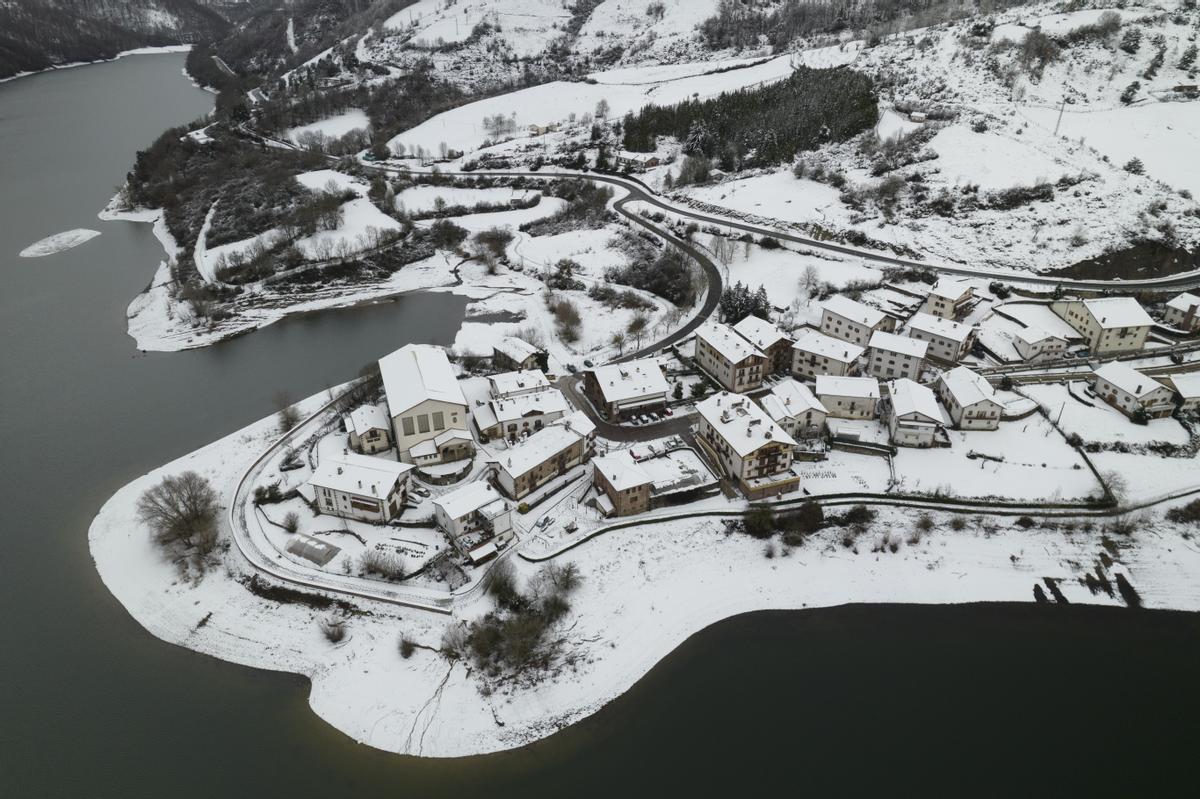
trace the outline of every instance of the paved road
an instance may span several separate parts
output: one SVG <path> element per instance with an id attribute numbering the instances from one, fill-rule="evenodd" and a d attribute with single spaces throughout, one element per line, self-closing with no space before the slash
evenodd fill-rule
<path id="1" fill-rule="evenodd" d="M 592 404 L 582 392 L 580 388 L 581 377 L 574 375 L 568 375 L 557 380 L 556 385 L 568 398 L 573 406 L 582 410 L 597 427 L 597 434 L 601 437 L 618 442 L 636 442 L 660 439 L 674 435 L 685 436 L 689 433 L 694 416 L 675 411 L 675 415 L 657 423 L 640 426 L 625 426 L 611 423 L 600 418 Z"/>

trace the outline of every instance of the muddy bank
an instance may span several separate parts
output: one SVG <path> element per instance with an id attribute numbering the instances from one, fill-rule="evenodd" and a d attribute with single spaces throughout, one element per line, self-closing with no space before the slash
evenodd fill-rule
<path id="1" fill-rule="evenodd" d="M 1067 267 L 1049 271 L 1043 274 L 1071 279 L 1118 279 L 1127 280 L 1163 277 L 1200 269 L 1200 252 L 1192 253 L 1182 248 L 1170 248 L 1159 242 L 1143 242 L 1123 250 L 1084 260 Z"/>

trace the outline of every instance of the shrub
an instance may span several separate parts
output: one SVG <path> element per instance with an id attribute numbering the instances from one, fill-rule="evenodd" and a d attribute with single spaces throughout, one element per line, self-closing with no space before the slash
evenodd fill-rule
<path id="1" fill-rule="evenodd" d="M 820 530 L 824 523 L 825 517 L 822 507 L 817 502 L 806 501 L 795 510 L 780 516 L 779 523 L 784 530 L 798 532 L 804 534 L 810 534 Z"/>
<path id="2" fill-rule="evenodd" d="M 1125 32 L 1120 43 L 1120 49 L 1129 54 L 1133 54 L 1137 52 L 1140 46 L 1142 33 L 1140 29 L 1136 27 L 1128 27 Z"/>
<path id="3" fill-rule="evenodd" d="M 254 504 L 258 505 L 276 503 L 281 502 L 283 497 L 278 482 L 265 486 L 257 486 L 254 491 L 253 498 Z"/>
<path id="4" fill-rule="evenodd" d="M 1200 499 L 1195 499 L 1183 506 L 1174 508 L 1168 509 L 1165 515 L 1166 520 L 1176 523 L 1195 523 L 1200 522 Z"/>
<path id="5" fill-rule="evenodd" d="M 501 607 L 512 610 L 519 609 L 525 605 L 525 600 L 518 587 L 515 571 L 509 561 L 501 561 L 494 565 L 491 571 L 491 578 L 487 590 Z"/>
<path id="6" fill-rule="evenodd" d="M 465 229 L 446 219 L 439 219 L 430 226 L 430 240 L 435 248 L 445 250 L 455 249 L 469 234 Z"/>
<path id="7" fill-rule="evenodd" d="M 959 532 L 963 531 L 967 525 L 966 519 L 961 516 L 957 515 L 952 517 L 949 524 L 952 530 Z"/>
<path id="8" fill-rule="evenodd" d="M 327 641 L 334 644 L 341 642 L 346 637 L 346 625 L 344 620 L 335 618 L 327 618 L 320 621 L 320 627 L 323 634 Z"/>
<path id="9" fill-rule="evenodd" d="M 1120 100 L 1123 104 L 1127 105 L 1131 104 L 1136 97 L 1141 87 L 1140 81 L 1134 81 L 1125 88 L 1120 96 Z"/>
<path id="10" fill-rule="evenodd" d="M 1021 528 L 1028 529 L 1037 525 L 1034 519 L 1028 516 L 1021 516 L 1016 520 L 1015 524 Z"/>
<path id="11" fill-rule="evenodd" d="M 530 506 L 527 502 L 521 501 L 518 505 L 517 509 L 520 514 L 526 514 L 531 510 Z"/>
<path id="12" fill-rule="evenodd" d="M 1140 175 L 1144 174 L 1144 164 L 1139 158 L 1135 157 L 1126 162 L 1127 163 L 1123 166 L 1123 170 L 1131 174 Z"/>
<path id="13" fill-rule="evenodd" d="M 918 517 L 916 524 L 916 529 L 922 532 L 929 532 L 935 525 L 934 520 L 931 514 L 927 512 L 923 512 Z"/>
<path id="14" fill-rule="evenodd" d="M 852 506 L 845 515 L 844 519 L 846 523 L 853 525 L 868 525 L 874 521 L 876 517 L 876 511 L 862 504 Z"/>
<path id="15" fill-rule="evenodd" d="M 295 533 L 298 528 L 300 519 L 298 514 L 295 512 L 290 512 L 285 515 L 282 527 L 289 533 Z"/>
<path id="16" fill-rule="evenodd" d="M 745 528 L 747 533 L 756 538 L 767 538 L 774 534 L 776 528 L 774 511 L 767 505 L 758 504 L 751 507 L 744 517 Z"/>
<path id="17" fill-rule="evenodd" d="M 765 559 L 772 559 L 776 557 L 777 553 L 777 549 L 775 543 L 772 541 L 768 541 L 764 546 L 763 552 Z"/>
<path id="18" fill-rule="evenodd" d="M 399 651 L 402 658 L 409 659 L 414 653 L 417 645 L 411 639 L 406 636 L 402 636 L 399 645 Z"/>
<path id="19" fill-rule="evenodd" d="M 703 379 L 692 384 L 690 388 L 690 396 L 693 398 L 698 398 L 704 395 L 706 391 L 706 386 Z"/>
<path id="20" fill-rule="evenodd" d="M 404 576 L 404 559 L 398 554 L 372 548 L 364 551 L 360 557 L 359 565 L 362 572 L 369 575 L 376 574 L 388 580 L 401 580 Z"/>

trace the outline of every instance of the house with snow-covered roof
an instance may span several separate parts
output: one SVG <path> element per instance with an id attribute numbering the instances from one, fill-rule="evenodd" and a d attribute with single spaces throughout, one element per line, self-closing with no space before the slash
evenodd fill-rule
<path id="1" fill-rule="evenodd" d="M 996 397 L 994 389 L 987 380 L 977 373 L 964 366 L 960 366 L 940 374 L 937 384 L 937 393 L 948 410 L 950 418 L 957 429 L 992 430 L 998 429 L 1004 407 Z"/>
<path id="2" fill-rule="evenodd" d="M 1200 331 L 1200 296 L 1186 292 L 1178 295 L 1165 303 L 1163 318 L 1165 323 L 1175 328 L 1192 332 Z"/>
<path id="3" fill-rule="evenodd" d="M 661 411 L 667 406 L 669 387 L 663 369 L 656 360 L 649 358 L 601 366 L 584 372 L 583 391 L 601 414 L 612 421 L 619 421 L 642 414 Z"/>
<path id="4" fill-rule="evenodd" d="M 441 436 L 448 430 L 465 431 L 468 423 L 468 404 L 443 348 L 430 345 L 409 344 L 380 359 L 379 364 L 396 446 L 401 461 L 416 462 L 412 448 Z"/>
<path id="5" fill-rule="evenodd" d="M 701 327 L 697 332 L 694 358 L 696 365 L 727 390 L 745 392 L 760 388 L 768 368 L 766 355 L 758 348 L 726 325 L 718 323 L 710 323 Z"/>
<path id="6" fill-rule="evenodd" d="M 343 417 L 343 424 L 348 436 L 351 449 L 361 454 L 373 454 L 388 449 L 391 445 L 391 424 L 385 407 L 379 404 L 369 403 L 354 409 Z"/>
<path id="7" fill-rule="evenodd" d="M 817 376 L 815 387 L 815 394 L 830 417 L 849 419 L 869 419 L 875 416 L 880 396 L 879 382 L 874 377 L 849 377 Z"/>
<path id="8" fill-rule="evenodd" d="M 499 369 L 516 370 L 522 370 L 545 369 L 547 357 L 545 352 L 522 339 L 515 337 L 506 337 L 493 345 L 493 366 Z"/>
<path id="9" fill-rule="evenodd" d="M 775 422 L 757 405 L 747 397 L 728 392 L 720 392 L 697 404 L 696 409 L 699 416 L 697 439 L 726 475 L 736 481 L 743 492 L 751 500 L 780 495 L 797 490 L 800 476 L 791 469 L 796 442 L 782 427 Z"/>
<path id="10" fill-rule="evenodd" d="M 891 379 L 903 377 L 911 379 L 919 378 L 924 368 L 928 346 L 928 342 L 878 330 L 871 337 L 868 348 L 866 372 L 878 378 Z"/>
<path id="11" fill-rule="evenodd" d="M 1140 411 L 1150 418 L 1161 418 L 1171 415 L 1174 409 L 1173 394 L 1170 388 L 1119 361 L 1109 361 L 1093 372 L 1093 389 L 1097 395 L 1114 408 L 1131 417 Z"/>
<path id="12" fill-rule="evenodd" d="M 491 395 L 495 398 L 507 398 L 525 394 L 548 390 L 551 386 L 544 372 L 537 369 L 512 371 L 492 375 L 488 378 Z"/>
<path id="13" fill-rule="evenodd" d="M 571 409 L 564 395 L 558 389 L 549 389 L 494 398 L 475 408 L 474 417 L 477 427 L 482 434 L 493 438 L 502 437 L 513 440 L 523 435 L 537 432 L 547 425 L 564 417 Z"/>
<path id="14" fill-rule="evenodd" d="M 1169 379 L 1175 389 L 1180 413 L 1195 414 L 1200 412 L 1200 372 L 1173 374 Z"/>
<path id="15" fill-rule="evenodd" d="M 1053 302 L 1051 309 L 1082 335 L 1093 355 L 1098 355 L 1141 350 L 1154 321 L 1133 297 L 1106 297 L 1086 300 L 1064 300 Z"/>
<path id="16" fill-rule="evenodd" d="M 975 340 L 976 332 L 972 326 L 922 312 L 918 312 L 911 317 L 906 326 L 907 335 L 911 338 L 928 343 L 927 357 L 934 358 L 947 363 L 957 363 L 969 353 Z"/>
<path id="17" fill-rule="evenodd" d="M 949 278 L 940 278 L 930 290 L 920 310 L 925 313 L 945 319 L 955 320 L 964 316 L 974 297 L 973 289 L 967 281 Z"/>
<path id="18" fill-rule="evenodd" d="M 772 323 L 754 315 L 749 315 L 733 326 L 733 330 L 748 342 L 759 349 L 767 358 L 767 371 L 772 374 L 785 373 L 789 370 L 792 357 L 791 353 L 792 339 Z"/>
<path id="19" fill-rule="evenodd" d="M 1024 327 L 1017 331 L 1013 339 L 1014 348 L 1024 361 L 1035 362 L 1057 359 L 1065 356 L 1068 343 L 1066 339 L 1037 327 Z"/>
<path id="20" fill-rule="evenodd" d="M 794 439 L 809 438 L 820 434 L 824 427 L 827 411 L 813 392 L 805 385 L 788 377 L 772 387 L 771 392 L 759 399 L 761 408 Z"/>
<path id="21" fill-rule="evenodd" d="M 625 516 L 644 512 L 649 510 L 654 478 L 633 459 L 628 450 L 620 450 L 610 454 L 593 459 L 593 484 L 600 492 L 596 502 L 605 516 Z"/>
<path id="22" fill-rule="evenodd" d="M 827 335 L 866 347 L 875 331 L 894 332 L 897 320 L 879 310 L 841 295 L 834 295 L 821 303 L 822 311 L 820 330 Z"/>
<path id="23" fill-rule="evenodd" d="M 901 378 L 888 382 L 888 397 L 885 414 L 892 443 L 897 446 L 920 447 L 930 447 L 941 442 L 948 443 L 944 437 L 944 428 L 948 421 L 932 390 L 906 378 Z"/>
<path id="24" fill-rule="evenodd" d="M 505 498 L 484 479 L 454 489 L 432 500 L 435 521 L 438 527 L 452 539 L 457 539 L 465 535 L 477 532 L 483 532 L 485 537 L 498 537 L 501 543 L 505 543 L 513 537 L 512 510 L 511 502 Z"/>
<path id="25" fill-rule="evenodd" d="M 820 375 L 843 376 L 852 374 L 857 370 L 866 348 L 806 327 L 797 331 L 792 348 L 792 374 L 796 376 L 814 378 Z"/>
<path id="26" fill-rule="evenodd" d="M 566 425 L 552 424 L 533 434 L 523 441 L 500 453 L 497 466 L 496 480 L 499 487 L 506 495 L 515 500 L 521 499 L 555 478 L 564 474 L 587 460 L 588 454 L 584 437 Z"/>
<path id="27" fill-rule="evenodd" d="M 317 509 L 321 513 L 377 524 L 385 524 L 398 516 L 406 499 L 412 465 L 384 458 L 345 452 L 341 454 L 323 457 L 307 482 Z"/>

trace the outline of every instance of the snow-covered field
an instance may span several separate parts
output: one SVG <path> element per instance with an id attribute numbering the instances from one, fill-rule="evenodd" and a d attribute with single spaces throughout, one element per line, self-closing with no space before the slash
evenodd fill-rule
<path id="1" fill-rule="evenodd" d="M 365 111 L 358 109 L 349 109 L 339 114 L 308 124 L 288 129 L 285 134 L 287 139 L 293 142 L 299 142 L 307 134 L 318 134 L 332 138 L 340 137 L 354 130 L 365 130 L 369 125 L 369 119 Z"/>
<path id="2" fill-rule="evenodd" d="M 501 187 L 485 188 L 458 188 L 449 186 L 419 185 L 405 189 L 396 195 L 396 208 L 412 213 L 425 213 L 435 209 L 439 199 L 447 206 L 461 206 L 469 208 L 482 204 L 499 204 L 525 200 L 537 192 L 526 190 Z"/>
<path id="3" fill-rule="evenodd" d="M 842 545 L 843 528 L 828 529 L 787 555 L 765 558 L 762 542 L 740 534 L 726 534 L 718 520 L 700 519 L 638 526 L 606 533 L 559 557 L 578 564 L 585 582 L 573 596 L 564 653 L 573 659 L 558 675 L 528 688 L 504 684 L 487 696 L 463 663 L 452 664 L 423 648 L 406 661 L 397 650 L 401 635 L 436 649 L 446 628 L 482 614 L 492 606 L 486 597 L 473 598 L 448 617 L 353 598 L 365 613 L 349 619 L 347 639 L 333 646 L 320 635 L 319 624 L 330 612 L 268 601 L 245 589 L 248 567 L 233 550 L 199 582 L 184 580 L 151 544 L 132 509 L 138 494 L 163 476 L 191 468 L 212 479 L 227 501 L 238 475 L 274 435 L 275 419 L 265 419 L 130 483 L 104 505 L 89 530 L 90 549 L 105 585 L 142 625 L 164 640 L 237 663 L 306 675 L 311 681 L 310 705 L 319 716 L 358 741 L 386 750 L 427 756 L 450 757 L 512 748 L 546 736 L 590 714 L 626 690 L 665 655 L 698 630 L 737 613 L 759 609 L 820 607 L 852 602 L 913 602 L 1032 601 L 1034 584 L 1055 577 L 1071 602 L 1118 604 L 1120 599 L 1089 592 L 1078 579 L 1100 559 L 1100 531 L 1023 529 L 1003 518 L 972 520 L 958 533 L 948 529 L 949 516 L 937 514 L 931 532 L 916 532 L 917 511 L 880 509 L 879 519 L 848 548 Z M 1112 570 L 1126 573 L 1148 606 L 1200 610 L 1200 553 L 1172 527 L 1149 519 L 1121 544 Z M 540 566 L 510 556 L 522 581 L 530 579 Z M 305 401 L 310 410 L 324 399 Z"/>
<path id="4" fill-rule="evenodd" d="M 31 244 L 20 251 L 19 256 L 25 258 L 33 258 L 49 256 L 81 245 L 95 237 L 101 235 L 100 231 L 90 229 L 80 228 L 53 234 Z"/>
<path id="5" fill-rule="evenodd" d="M 953 185 L 972 184 L 986 191 L 1033 185 L 1045 182 L 1055 182 L 1067 172 L 1065 165 L 1029 146 L 1024 141 L 991 133 L 975 133 L 964 126 L 952 125 L 938 132 L 929 143 L 929 147 L 939 155 L 934 165 L 945 180 Z"/>
<path id="6" fill-rule="evenodd" d="M 1143 444 L 1154 442 L 1182 444 L 1188 441 L 1187 431 L 1174 418 L 1152 419 L 1145 425 L 1136 424 L 1099 398 L 1087 395 L 1084 382 L 1071 383 L 1073 394 L 1093 404 L 1089 407 L 1069 394 L 1067 386 L 1063 384 L 1032 385 L 1024 387 L 1022 391 L 1038 402 L 1066 433 L 1078 433 L 1085 442 Z"/>

